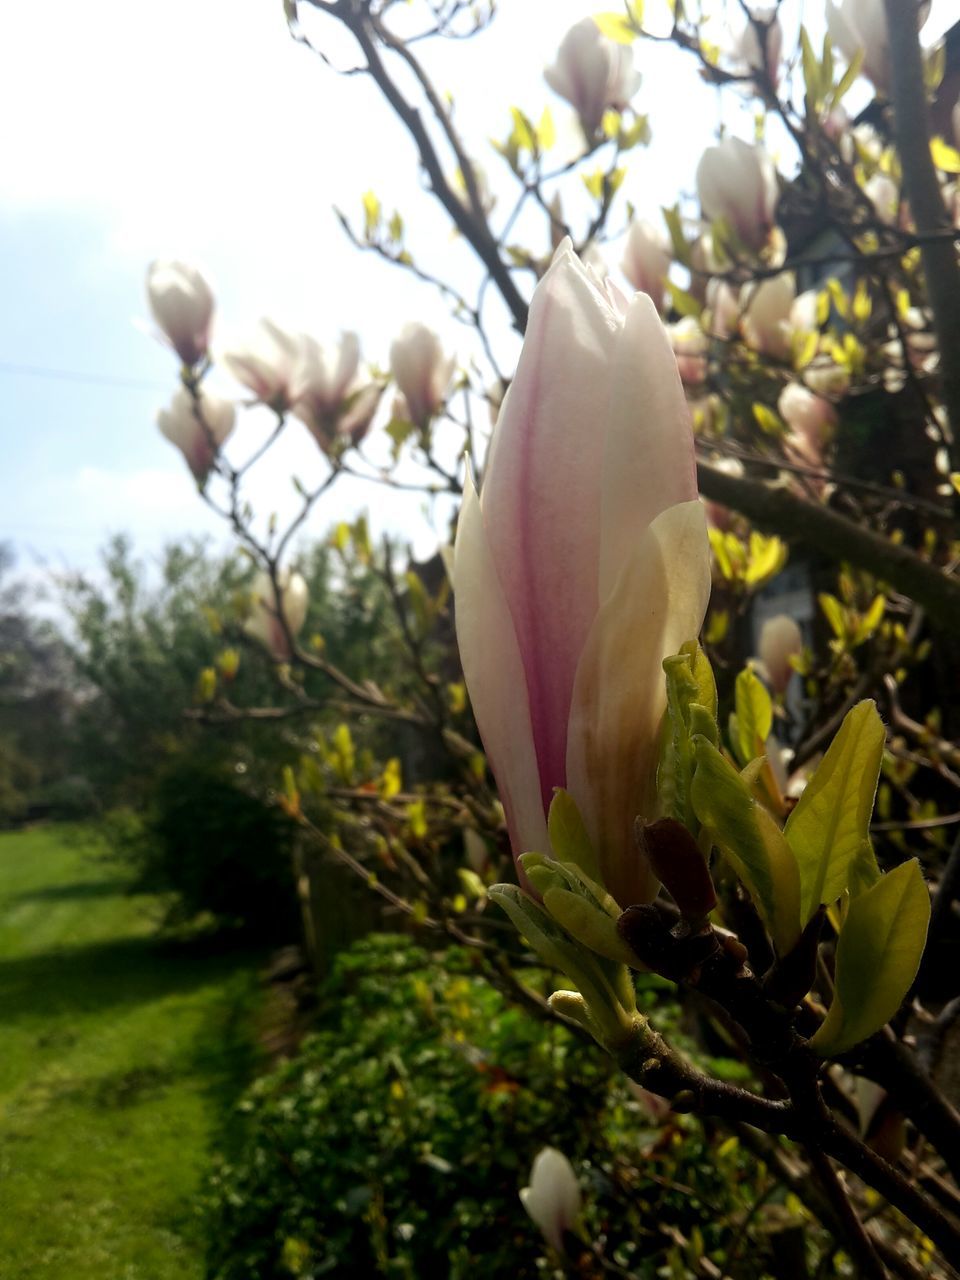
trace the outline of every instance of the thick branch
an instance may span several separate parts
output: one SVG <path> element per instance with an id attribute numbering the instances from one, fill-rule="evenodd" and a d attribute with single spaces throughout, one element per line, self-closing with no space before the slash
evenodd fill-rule
<path id="1" fill-rule="evenodd" d="M 706 464 L 697 463 L 699 490 L 708 497 L 740 512 L 759 526 L 790 540 L 818 550 L 833 560 L 845 560 L 875 576 L 926 609 L 929 616 L 943 627 L 960 628 L 960 580 L 951 577 L 907 548 L 897 545 L 831 509 L 799 498 L 781 486 L 771 486 L 749 479 L 728 475 Z"/>
<path id="2" fill-rule="evenodd" d="M 940 189 L 930 151 L 930 129 L 918 26 L 917 4 L 908 0 L 885 0 L 892 68 L 892 98 L 895 120 L 895 134 L 903 176 L 903 187 L 916 227 L 941 361 L 942 393 L 954 440 L 960 432 L 960 268 L 954 243 L 937 237 L 953 229 Z"/>

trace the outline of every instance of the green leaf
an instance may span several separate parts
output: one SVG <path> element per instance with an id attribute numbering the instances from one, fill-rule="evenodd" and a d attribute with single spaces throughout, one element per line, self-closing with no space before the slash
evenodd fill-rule
<path id="1" fill-rule="evenodd" d="M 662 211 L 664 219 L 671 241 L 674 255 L 678 262 L 684 265 L 689 263 L 690 248 L 684 233 L 678 205 L 663 207 Z"/>
<path id="2" fill-rule="evenodd" d="M 690 293 L 684 290 L 669 279 L 665 279 L 665 283 L 671 299 L 673 306 L 681 316 L 691 316 L 698 318 L 701 314 L 703 309 L 700 301 Z"/>
<path id="3" fill-rule="evenodd" d="M 667 690 L 667 711 L 664 718 L 657 778 L 659 815 L 676 818 L 696 834 L 698 824 L 689 800 L 690 784 L 694 767 L 694 749 L 692 740 L 695 734 L 701 734 L 714 744 L 720 740 L 716 724 L 717 697 L 716 686 L 709 660 L 695 641 L 686 643 L 677 654 L 666 658 L 663 663 Z"/>
<path id="4" fill-rule="evenodd" d="M 786 955 L 800 938 L 800 876 L 793 853 L 769 812 L 753 798 L 746 783 L 718 749 L 703 737 L 695 741 L 696 769 L 691 788 L 691 798 L 696 814 L 750 894 L 780 954 Z"/>
<path id="5" fill-rule="evenodd" d="M 838 639 L 844 639 L 846 635 L 846 619 L 842 604 L 833 596 L 827 593 L 819 593 L 818 601 L 831 628 Z"/>
<path id="6" fill-rule="evenodd" d="M 824 1022 L 811 1041 L 811 1047 L 824 1057 L 842 1053 L 882 1028 L 898 1009 L 915 978 L 924 949 L 930 913 L 930 899 L 918 861 L 913 858 L 880 878 L 875 884 L 850 902 L 837 945 L 834 999 Z"/>
<path id="7" fill-rule="evenodd" d="M 854 861 L 863 856 L 863 846 L 869 843 L 869 827 L 885 742 L 885 730 L 873 700 L 864 700 L 851 709 L 789 818 L 784 833 L 799 865 L 801 884 L 801 920 L 805 924 L 821 903 L 829 904 L 837 900 L 847 887 Z"/>
<path id="8" fill-rule="evenodd" d="M 548 816 L 548 834 L 552 851 L 556 859 L 563 862 L 572 862 L 594 881 L 602 883 L 601 873 L 592 844 L 575 800 L 566 790 L 557 788 L 552 799 Z"/>
<path id="9" fill-rule="evenodd" d="M 864 49 L 857 49 L 844 74 L 839 82 L 833 95 L 833 106 L 839 104 L 859 75 L 861 70 L 864 58 Z"/>
<path id="10" fill-rule="evenodd" d="M 736 729 L 737 737 L 733 745 L 741 764 L 745 765 L 764 752 L 766 741 L 772 729 L 773 713 L 772 702 L 768 691 L 754 671 L 746 667 L 738 676 L 735 685 Z"/>
<path id="11" fill-rule="evenodd" d="M 808 34 L 805 27 L 801 26 L 800 33 L 800 38 L 805 89 L 807 98 L 816 110 L 819 106 L 822 95 L 822 90 L 820 72 L 820 65 Z"/>

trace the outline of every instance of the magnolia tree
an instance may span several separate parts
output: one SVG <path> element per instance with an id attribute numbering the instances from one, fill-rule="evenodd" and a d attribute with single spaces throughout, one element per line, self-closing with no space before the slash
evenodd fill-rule
<path id="1" fill-rule="evenodd" d="M 203 500 L 222 513 L 257 567 L 248 593 L 222 624 L 252 647 L 202 674 L 201 719 L 282 718 L 300 725 L 305 755 L 277 791 L 311 847 L 363 876 L 389 913 L 470 946 L 491 978 L 546 1021 L 560 1019 L 600 1046 L 641 1089 L 739 1134 L 868 1276 L 960 1266 L 960 1121 L 941 1068 L 960 1004 L 944 958 L 960 876 L 960 843 L 949 845 L 960 786 L 955 630 L 960 617 L 955 436 L 960 427 L 960 301 L 957 67 L 919 42 L 926 9 L 908 0 L 826 0 L 826 35 L 815 40 L 774 8 L 708 14 L 686 0 L 650 15 L 639 1 L 580 22 L 561 38 L 535 111 L 514 109 L 490 156 L 463 134 L 425 67 L 427 43 L 471 37 L 479 60 L 494 7 L 449 0 L 286 0 L 289 31 L 335 74 L 324 44 L 338 25 L 351 36 L 357 61 L 340 71 L 372 79 L 395 126 L 413 139 L 427 184 L 475 260 L 471 284 L 446 279 L 374 192 L 365 194 L 360 224 L 340 218 L 353 244 L 440 291 L 469 338 L 470 359 L 455 363 L 450 339 L 413 322 L 396 335 L 386 368 L 364 368 L 356 334 L 328 345 L 265 320 L 250 347 L 217 357 L 248 394 L 236 405 L 208 391 L 215 296 L 196 266 L 158 261 L 148 271 L 149 307 L 181 364 L 180 385 L 157 425 L 182 452 Z M 372 566 L 394 605 L 392 639 L 407 660 L 396 689 L 345 673 L 329 661 L 297 567 L 295 538 L 346 474 L 415 493 L 462 495 L 454 545 L 424 567 L 371 547 L 363 518 L 334 535 L 343 560 Z M 695 76 L 755 109 L 755 136 L 723 136 L 690 163 L 690 189 L 656 220 L 638 218 L 620 188 L 651 133 L 637 68 L 669 46 Z M 750 1065 L 749 1086 L 711 1078 L 637 1010 L 636 973 L 669 979 Z M 559 1151 L 538 1156 L 522 1198 L 551 1247 L 582 1274 L 623 1273 L 579 1226 L 578 1176 Z M 246 496 L 249 473 L 291 430 L 313 435 L 325 468 L 292 510 L 259 524 Z M 243 702 L 243 664 L 259 649 L 275 666 L 277 699 L 270 707 Z M 233 447 L 235 417 L 253 404 L 275 418 L 246 457 Z M 564 144 L 553 113 L 574 111 L 577 145 Z M 391 735 L 423 737 L 422 751 L 390 754 Z M 853 119 L 845 106 L 853 88 L 870 106 Z M 793 611 L 776 608 L 778 584 L 790 584 Z M 699 1258 L 695 1274 L 721 1275 L 713 1260 Z"/>

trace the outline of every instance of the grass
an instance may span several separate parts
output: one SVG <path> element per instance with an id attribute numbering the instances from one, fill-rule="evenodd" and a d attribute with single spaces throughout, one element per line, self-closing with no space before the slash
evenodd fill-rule
<path id="1" fill-rule="evenodd" d="M 253 1022 L 258 1000 L 258 954 L 214 950 L 210 943 L 169 942 L 156 935 L 160 904 L 151 895 L 129 895 L 122 874 L 67 828 L 48 827 L 0 835 L 0 1277 L 9 1280 L 200 1280 L 203 1270 L 203 1224 L 196 1207 L 211 1149 L 222 1140 L 233 1101 L 254 1066 Z"/>

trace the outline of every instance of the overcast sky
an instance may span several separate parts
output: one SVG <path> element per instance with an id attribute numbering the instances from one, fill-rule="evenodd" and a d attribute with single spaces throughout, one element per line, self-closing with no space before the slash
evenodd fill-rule
<path id="1" fill-rule="evenodd" d="M 223 530 L 200 504 L 183 461 L 154 426 L 154 414 L 176 385 L 171 355 L 144 332 L 143 275 L 150 258 L 173 255 L 200 262 L 217 284 L 217 344 L 243 337 L 264 313 L 334 341 L 343 328 L 360 332 L 367 357 L 385 366 L 391 338 L 408 318 L 426 319 L 466 353 L 466 340 L 432 291 L 348 246 L 331 212 L 334 203 L 352 212 L 368 187 L 408 219 L 410 246 L 424 264 L 469 279 L 473 266 L 419 189 L 412 145 L 364 77 L 338 78 L 286 31 L 281 0 L 90 0 L 49 0 L 44 6 L 6 3 L 0 17 L 0 279 L 0 432 L 5 448 L 0 483 L 0 537 L 14 539 L 22 565 L 90 567 L 107 534 L 127 529 L 146 552 L 179 533 Z M 568 110 L 545 86 L 541 74 L 569 24 L 607 5 L 574 0 L 504 0 L 492 29 L 473 41 L 420 47 L 439 87 L 455 92 L 458 122 L 505 207 L 511 180 L 486 140 L 507 133 L 511 102 L 537 117 L 549 101 L 561 131 L 573 132 Z M 634 106 L 652 116 L 654 145 L 636 153 L 624 193 L 649 215 L 691 183 L 696 160 L 719 122 L 717 98 L 671 50 L 638 43 L 635 57 L 645 77 Z M 375 527 L 404 528 L 426 550 L 430 527 L 414 503 L 353 484 L 320 513 L 310 532 L 321 534 L 331 520 L 372 504 Z M 305 431 L 294 433 L 266 475 L 260 499 L 283 508 L 292 472 L 308 481 L 321 473 L 316 447 Z M 350 57 L 333 26 L 311 13 L 310 35 L 340 62 Z M 940 0 L 927 31 L 946 27 L 952 0 Z M 734 104 L 741 130 L 750 131 L 749 114 Z M 259 427 L 241 425 L 253 443 Z"/>

